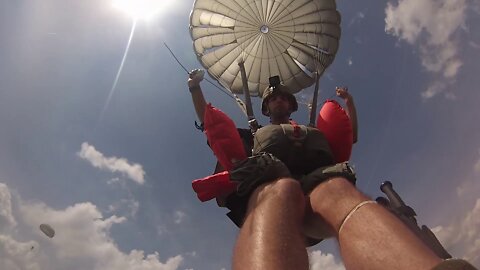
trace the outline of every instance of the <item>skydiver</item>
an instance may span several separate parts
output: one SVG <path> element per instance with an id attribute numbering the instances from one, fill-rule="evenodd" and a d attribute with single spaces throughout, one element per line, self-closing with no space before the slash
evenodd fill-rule
<path id="1" fill-rule="evenodd" d="M 233 252 L 232 269 L 309 269 L 309 262 L 306 247 L 316 243 L 323 238 L 336 237 L 346 269 L 435 269 L 475 269 L 467 263 L 460 260 L 442 261 L 391 213 L 355 188 L 355 175 L 347 163 L 333 164 L 328 145 L 320 131 L 310 127 L 302 126 L 299 130 L 294 122 L 290 122 L 290 114 L 298 109 L 296 98 L 285 90 L 285 86 L 279 85 L 265 90 L 262 102 L 262 113 L 270 118 L 271 124 L 259 129 L 255 135 L 252 156 L 238 164 L 230 173 L 230 179 L 239 182 L 237 192 L 227 198 L 226 207 L 230 209 L 229 217 L 241 228 Z M 188 85 L 199 120 L 203 122 L 206 103 L 200 87 L 204 72 L 195 69 L 189 74 Z M 355 108 L 351 95 L 344 89 L 337 89 L 337 95 L 345 100 L 354 131 L 354 141 L 357 141 L 357 122 Z"/>

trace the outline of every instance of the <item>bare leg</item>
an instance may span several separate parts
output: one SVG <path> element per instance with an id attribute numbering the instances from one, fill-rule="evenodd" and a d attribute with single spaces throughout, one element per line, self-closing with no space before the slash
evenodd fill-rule
<path id="1" fill-rule="evenodd" d="M 419 240 L 403 223 L 381 206 L 376 204 L 367 204 L 357 209 L 345 223 L 340 234 L 338 232 L 343 220 L 353 208 L 362 202 L 371 199 L 358 191 L 353 185 L 343 178 L 334 178 L 314 188 L 310 196 L 310 201 L 314 213 L 321 216 L 333 229 L 339 241 L 340 249 L 346 268 L 358 270 L 366 269 L 373 270 L 379 269 L 400 270 L 407 269 L 411 270 L 430 269 L 442 261 Z"/>
<path id="2" fill-rule="evenodd" d="M 234 251 L 233 262 L 233 269 L 265 270 L 264 269 L 286 270 L 296 269 L 301 270 L 309 268 L 308 256 L 305 247 L 305 240 L 301 229 L 305 211 L 305 198 L 298 182 L 292 179 L 281 179 L 259 187 L 251 196 L 245 221 L 240 231 Z"/>

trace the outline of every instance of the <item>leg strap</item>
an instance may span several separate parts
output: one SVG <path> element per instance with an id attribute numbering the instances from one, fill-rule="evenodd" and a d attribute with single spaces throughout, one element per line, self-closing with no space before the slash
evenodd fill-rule
<path id="1" fill-rule="evenodd" d="M 340 176 L 345 178 L 355 185 L 356 180 L 356 176 L 351 166 L 348 165 L 348 161 L 336 164 L 318 168 L 309 174 L 305 176 L 300 180 L 303 190 L 305 194 L 309 194 L 316 186 L 329 179 L 329 178 L 336 177 Z"/>
<path id="2" fill-rule="evenodd" d="M 267 183 L 283 177 L 291 177 L 290 173 L 287 167 L 277 158 L 271 154 L 266 152 L 253 156 L 252 156 L 234 165 L 234 169 L 230 173 L 230 180 L 233 181 L 238 182 L 237 191 L 237 195 L 242 197 L 244 196 L 248 196 L 259 186 L 264 183 Z"/>

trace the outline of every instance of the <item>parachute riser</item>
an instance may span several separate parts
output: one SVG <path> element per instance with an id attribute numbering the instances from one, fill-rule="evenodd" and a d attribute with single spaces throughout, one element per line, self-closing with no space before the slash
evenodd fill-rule
<path id="1" fill-rule="evenodd" d="M 311 105 L 309 109 L 310 109 L 310 117 L 309 126 L 314 127 L 316 123 L 316 118 L 317 104 L 319 88 L 320 74 L 319 76 L 318 71 L 316 71 L 315 74 L 315 85 L 313 97 Z"/>
<path id="2" fill-rule="evenodd" d="M 258 123 L 254 115 L 252 105 L 249 88 L 248 89 L 248 84 L 246 72 L 243 61 L 239 61 L 238 64 L 240 69 L 242 80 L 243 87 L 243 91 L 245 96 L 245 104 L 248 120 L 249 126 L 253 135 L 254 134 L 258 129 Z"/>

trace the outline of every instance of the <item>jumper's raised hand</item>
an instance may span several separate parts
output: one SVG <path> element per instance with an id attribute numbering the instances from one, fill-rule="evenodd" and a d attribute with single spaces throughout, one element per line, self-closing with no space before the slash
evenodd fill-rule
<path id="1" fill-rule="evenodd" d="M 189 74 L 188 82 L 188 86 L 189 88 L 197 86 L 199 86 L 200 82 L 204 79 L 204 75 L 205 71 L 202 69 L 193 69 Z"/>
<path id="2" fill-rule="evenodd" d="M 349 99 L 353 98 L 352 97 L 348 91 L 348 87 L 336 87 L 336 95 L 341 98 L 345 100 Z"/>

